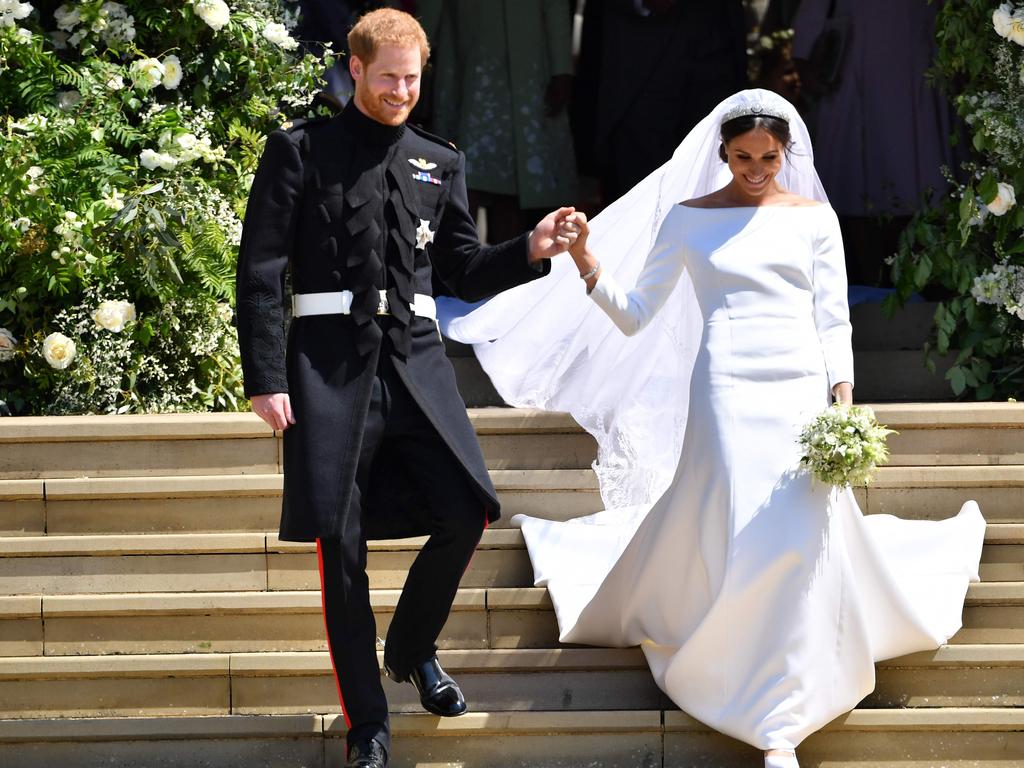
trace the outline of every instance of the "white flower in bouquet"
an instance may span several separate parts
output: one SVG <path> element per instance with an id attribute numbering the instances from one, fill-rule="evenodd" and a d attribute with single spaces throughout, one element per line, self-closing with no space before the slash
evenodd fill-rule
<path id="1" fill-rule="evenodd" d="M 215 31 L 219 31 L 223 27 L 230 21 L 230 9 L 223 0 L 194 0 L 193 5 L 196 14 L 209 26 Z"/>
<path id="2" fill-rule="evenodd" d="M 23 28 L 18 28 L 15 37 L 15 41 L 20 44 L 29 44 L 32 40 L 33 36 L 30 30 Z"/>
<path id="3" fill-rule="evenodd" d="M 872 410 L 864 406 L 850 406 L 835 404 L 820 414 L 804 427 L 797 440 L 804 451 L 800 464 L 809 470 L 817 480 L 832 486 L 867 485 L 878 466 L 888 461 L 887 436 L 895 433 L 878 423 Z"/>
<path id="4" fill-rule="evenodd" d="M 16 0 L 0 0 L 0 27 L 14 27 L 16 21 L 24 19 L 32 12 L 33 8 L 29 3 Z"/>
<path id="5" fill-rule="evenodd" d="M 76 355 L 76 344 L 66 336 L 58 332 L 47 335 L 42 344 L 42 352 L 46 361 L 52 368 L 60 370 L 66 369 L 72 362 Z"/>
<path id="6" fill-rule="evenodd" d="M 154 58 L 146 58 L 133 61 L 129 68 L 129 74 L 132 79 L 132 86 L 147 92 L 162 82 L 164 75 L 164 66 L 160 61 Z"/>
<path id="7" fill-rule="evenodd" d="M 126 324 L 135 320 L 136 316 L 134 304 L 123 300 L 105 300 L 100 303 L 97 309 L 93 311 L 92 318 L 97 326 L 111 332 L 117 333 L 123 330 Z"/>
<path id="8" fill-rule="evenodd" d="M 1016 201 L 1014 188 L 1010 185 L 1004 182 L 999 182 L 997 186 L 997 193 L 995 198 L 985 204 L 988 211 L 996 216 L 1002 216 L 1011 208 L 1015 205 Z"/>
<path id="9" fill-rule="evenodd" d="M 284 25 L 278 22 L 270 22 L 264 28 L 262 34 L 265 39 L 284 50 L 293 50 L 298 47 L 299 43 L 291 36 Z"/>
<path id="10" fill-rule="evenodd" d="M 168 55 L 162 61 L 164 72 L 162 83 L 164 87 L 170 90 L 177 89 L 182 79 L 183 71 L 179 58 L 175 55 Z"/>
<path id="11" fill-rule="evenodd" d="M 17 339 L 13 335 L 8 329 L 0 327 L 0 362 L 6 362 L 11 360 L 14 356 L 17 343 Z"/>

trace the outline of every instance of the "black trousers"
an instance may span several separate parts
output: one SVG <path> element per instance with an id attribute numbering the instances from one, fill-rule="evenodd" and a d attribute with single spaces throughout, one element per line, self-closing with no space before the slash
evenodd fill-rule
<path id="1" fill-rule="evenodd" d="M 323 605 L 330 653 L 348 731 L 348 745 L 374 737 L 390 752 L 390 732 L 388 709 L 376 653 L 377 630 L 371 606 L 367 573 L 367 532 L 377 536 L 390 528 L 388 522 L 374 518 L 373 486 L 398 472 L 404 473 L 422 503 L 406 511 L 408 516 L 393 527 L 401 536 L 430 535 L 410 569 L 385 640 L 385 662 L 400 678 L 436 653 L 436 639 L 446 621 L 459 584 L 486 525 L 486 512 L 464 469 L 421 410 L 382 350 L 382 361 L 374 383 L 348 524 L 341 538 L 317 540 Z"/>

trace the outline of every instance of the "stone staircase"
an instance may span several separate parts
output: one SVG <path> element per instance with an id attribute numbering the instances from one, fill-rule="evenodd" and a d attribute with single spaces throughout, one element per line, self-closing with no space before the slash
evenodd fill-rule
<path id="1" fill-rule="evenodd" d="M 296 766 L 341 768 L 344 732 L 324 638 L 314 547 L 277 540 L 276 531 L 280 489 L 280 440 L 250 414 L 0 419 L 0 767 L 49 766 Z M 653 684 L 638 650 L 561 646 L 546 591 L 532 587 L 532 572 L 519 531 L 506 524 L 516 512 L 565 520 L 601 508 L 592 470 L 594 443 L 566 416 L 505 409 L 470 411 L 507 515 L 484 534 L 440 641 L 442 662 L 462 683 L 473 712 L 446 721 L 421 713 L 410 686 L 385 683 L 394 714 L 395 768 L 658 768 L 759 766 L 757 751 L 713 732 L 676 709 Z M 879 664 L 876 692 L 801 747 L 801 766 L 836 768 L 998 768 L 1024 765 L 1024 406 L 1013 404 L 904 404 L 877 406 L 878 418 L 901 432 L 891 438 L 892 462 L 858 498 L 864 511 L 920 518 L 953 515 L 967 497 L 977 499 L 989 522 L 980 583 L 970 587 L 962 631 L 944 648 Z M 382 635 L 420 539 L 372 543 L 369 563 L 373 603 Z"/>

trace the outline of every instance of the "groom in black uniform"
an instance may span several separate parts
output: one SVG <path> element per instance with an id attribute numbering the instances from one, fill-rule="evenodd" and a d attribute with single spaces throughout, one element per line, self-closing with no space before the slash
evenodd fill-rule
<path id="1" fill-rule="evenodd" d="M 255 413 L 284 434 L 284 491 L 280 538 L 316 542 L 329 647 L 348 728 L 348 768 L 384 768 L 390 748 L 388 711 L 376 655 L 376 631 L 366 573 L 367 539 L 430 535 L 410 570 L 384 644 L 385 672 L 397 682 L 412 681 L 426 709 L 444 717 L 467 711 L 460 689 L 437 663 L 435 642 L 445 622 L 460 581 L 487 522 L 498 518 L 498 502 L 436 326 L 433 289 L 474 301 L 547 274 L 550 257 L 562 252 L 572 238 L 568 207 L 547 215 L 532 232 L 491 247 L 481 246 L 467 204 L 463 155 L 451 145 L 405 123 L 419 96 L 419 79 L 430 49 L 422 29 L 410 15 L 385 8 L 363 16 L 349 35 L 355 94 L 348 106 L 333 118 L 286 124 L 269 136 L 250 194 L 237 267 L 238 330 L 246 390 Z M 285 343 L 284 275 L 291 268 L 293 320 Z"/>

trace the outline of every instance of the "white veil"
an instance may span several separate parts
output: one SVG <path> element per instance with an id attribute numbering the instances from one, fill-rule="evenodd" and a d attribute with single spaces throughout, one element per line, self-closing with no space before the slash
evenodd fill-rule
<path id="1" fill-rule="evenodd" d="M 474 308 L 452 299 L 438 299 L 442 331 L 452 339 L 473 344 L 475 353 L 500 394 L 509 405 L 569 412 L 598 442 L 597 472 L 606 509 L 652 503 L 671 482 L 681 451 L 687 420 L 690 376 L 701 337 L 703 322 L 689 276 L 685 271 L 667 302 L 647 328 L 634 337 L 625 337 L 599 307 L 588 298 L 571 258 L 555 258 L 550 276 L 507 291 Z M 754 107 L 788 115 L 794 145 L 777 178 L 783 189 L 824 202 L 826 195 L 814 169 L 810 139 L 805 124 L 791 103 L 771 92 L 757 89 L 739 92 L 722 102 L 686 136 L 671 159 L 592 220 L 589 247 L 622 287 L 633 287 L 668 212 L 674 204 L 718 190 L 732 178 L 719 156 L 720 127 L 727 112 Z"/>

